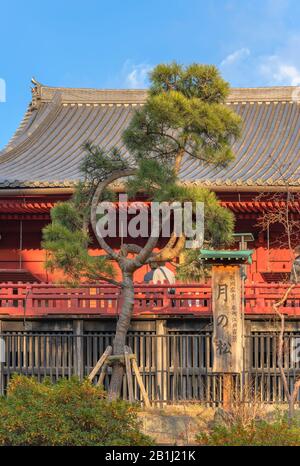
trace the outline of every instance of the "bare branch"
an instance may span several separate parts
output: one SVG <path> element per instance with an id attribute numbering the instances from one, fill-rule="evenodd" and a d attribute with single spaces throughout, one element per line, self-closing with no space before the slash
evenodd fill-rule
<path id="1" fill-rule="evenodd" d="M 123 244 L 120 250 L 120 255 L 126 257 L 129 253 L 138 254 L 142 249 L 142 247 L 138 245 L 134 244 Z"/>
<path id="2" fill-rule="evenodd" d="M 97 207 L 100 199 L 103 192 L 110 184 L 118 179 L 129 176 L 134 175 L 136 171 L 135 169 L 128 169 L 124 170 L 121 170 L 114 173 L 109 177 L 105 180 L 100 182 L 97 187 L 94 193 L 91 205 L 91 211 L 90 216 L 92 228 L 95 235 L 102 249 L 114 260 L 118 261 L 119 256 L 106 242 L 102 236 L 98 234 L 97 229 Z"/>

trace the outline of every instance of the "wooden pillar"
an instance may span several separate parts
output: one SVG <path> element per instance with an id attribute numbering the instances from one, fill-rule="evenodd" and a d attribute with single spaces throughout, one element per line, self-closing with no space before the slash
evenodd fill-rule
<path id="1" fill-rule="evenodd" d="M 228 410 L 231 408 L 233 399 L 234 397 L 234 384 L 233 375 L 230 373 L 224 373 L 223 376 L 223 406 L 224 410 Z"/>
<path id="2" fill-rule="evenodd" d="M 84 363 L 83 356 L 84 358 L 83 345 L 83 320 L 73 320 L 73 336 L 74 340 L 73 347 L 73 360 L 74 374 L 82 380 L 84 376 Z"/>
<path id="3" fill-rule="evenodd" d="M 5 347 L 4 346 L 5 342 L 2 340 L 3 324 L 1 320 L 0 321 L 0 339 L 1 337 L 0 343 L 1 347 L 0 348 L 0 395 L 4 395 L 4 364 L 5 364 L 4 360 L 5 354 L 3 354 L 3 351 L 5 351 Z"/>
<path id="4" fill-rule="evenodd" d="M 156 333 L 157 337 L 156 342 L 156 360 L 157 382 L 157 395 L 161 401 L 167 400 L 167 377 L 168 373 L 167 362 L 167 343 L 168 345 L 166 334 L 166 320 L 156 320 Z"/>
<path id="5" fill-rule="evenodd" d="M 241 377 L 243 366 L 243 325 L 241 288 L 241 274 L 239 265 L 213 265 L 212 270 L 212 296 L 213 318 L 213 350 L 214 356 L 213 367 L 213 371 L 221 375 L 223 382 L 223 399 L 224 409 L 229 409 L 235 395 L 236 383 L 235 385 L 234 375 Z"/>
<path id="6" fill-rule="evenodd" d="M 243 378 L 243 388 L 247 389 L 243 391 L 243 394 L 249 396 L 246 392 L 251 390 L 251 371 L 252 365 L 251 336 L 251 321 L 246 321 L 244 324 L 244 345 Z"/>

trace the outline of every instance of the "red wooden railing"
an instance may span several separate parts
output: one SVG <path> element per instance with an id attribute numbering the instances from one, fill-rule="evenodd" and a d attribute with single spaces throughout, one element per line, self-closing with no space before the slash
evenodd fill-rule
<path id="1" fill-rule="evenodd" d="M 99 315 L 108 317 L 116 315 L 120 312 L 121 304 L 120 288 L 105 284 L 83 285 L 78 288 L 70 288 L 49 284 L 18 284 L 0 283 L 0 315 L 16 316 L 44 316 L 53 314 L 68 315 Z M 169 285 L 153 285 L 135 284 L 135 296 L 134 315 L 146 315 L 207 315 L 211 314 L 211 289 L 209 285 L 202 285 L 194 284 L 190 285 L 178 284 L 172 289 Z M 275 284 L 256 283 L 245 285 L 244 297 L 245 309 L 245 314 L 275 314 L 271 305 L 281 298 L 290 285 L 286 284 Z M 285 307 L 280 309 L 288 315 L 300 315 L 300 285 L 297 285 L 290 293 Z"/>
<path id="2" fill-rule="evenodd" d="M 272 284 L 266 283 L 256 283 L 252 284 L 247 284 L 245 287 L 244 299 L 245 303 L 245 314 L 274 314 L 272 305 L 280 300 L 285 294 L 292 284 L 286 283 L 285 284 L 279 283 Z M 285 304 L 280 308 L 280 312 L 290 315 L 300 316 L 300 284 L 294 287 L 289 293 Z"/>

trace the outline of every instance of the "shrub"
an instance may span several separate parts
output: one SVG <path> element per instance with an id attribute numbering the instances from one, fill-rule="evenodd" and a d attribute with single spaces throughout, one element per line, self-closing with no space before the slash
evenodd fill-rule
<path id="1" fill-rule="evenodd" d="M 202 433 L 197 436 L 197 440 L 200 445 L 219 446 L 300 446 L 300 428 L 297 424 L 289 425 L 286 419 L 281 419 L 274 422 L 260 421 L 254 422 L 250 425 L 245 426 L 238 424 L 228 426 L 224 425 L 216 425 L 211 429 L 209 433 Z"/>
<path id="2" fill-rule="evenodd" d="M 141 433 L 137 415 L 138 408 L 123 401 L 108 402 L 103 390 L 94 386 L 88 381 L 81 382 L 75 378 L 69 380 L 63 379 L 56 384 L 52 384 L 48 381 L 41 383 L 32 378 L 17 375 L 13 377 L 9 385 L 7 396 L 0 399 L 0 445 L 66 445 L 70 446 L 79 445 L 151 445 L 151 439 Z"/>
<path id="3" fill-rule="evenodd" d="M 254 386 L 249 384 L 245 384 L 242 389 L 234 390 L 230 407 L 225 411 L 220 408 L 216 411 L 215 419 L 218 419 L 222 422 L 216 422 L 216 424 L 224 424 L 228 427 L 232 425 L 239 425 L 243 427 L 247 427 L 253 425 L 254 422 L 264 419 L 266 412 L 266 404 L 261 400 L 259 395 L 256 391 Z"/>

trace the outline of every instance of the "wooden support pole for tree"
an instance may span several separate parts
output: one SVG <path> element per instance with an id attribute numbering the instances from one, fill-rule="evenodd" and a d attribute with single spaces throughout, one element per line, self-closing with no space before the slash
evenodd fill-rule
<path id="1" fill-rule="evenodd" d="M 89 380 L 92 381 L 105 362 L 106 362 L 107 358 L 111 355 L 112 351 L 112 347 L 110 346 L 108 346 L 105 351 L 100 358 L 91 372 L 88 377 Z"/>
<path id="2" fill-rule="evenodd" d="M 106 373 L 108 365 L 108 362 L 106 361 L 101 368 L 101 369 L 98 381 L 96 385 L 99 386 L 103 386 L 104 384 L 104 380 Z"/>
<path id="3" fill-rule="evenodd" d="M 146 407 L 149 408 L 151 407 L 150 401 L 143 382 L 141 375 L 140 375 L 136 360 L 136 359 L 134 356 L 131 360 L 132 366 L 132 368 L 136 377 L 138 384 L 140 388 L 143 400 Z"/>
<path id="4" fill-rule="evenodd" d="M 100 358 L 91 372 L 88 377 L 89 380 L 92 381 L 98 372 L 100 370 L 101 370 L 97 386 L 103 385 L 104 380 L 108 366 L 113 364 L 114 362 L 119 361 L 125 365 L 127 381 L 129 400 L 130 403 L 134 403 L 135 399 L 134 398 L 133 382 L 132 371 L 134 372 L 137 382 L 141 392 L 144 403 L 147 408 L 151 407 L 150 401 L 137 365 L 136 358 L 132 351 L 131 347 L 125 346 L 124 349 L 124 354 L 116 355 L 111 355 L 112 351 L 112 347 L 108 346 L 105 351 Z"/>

